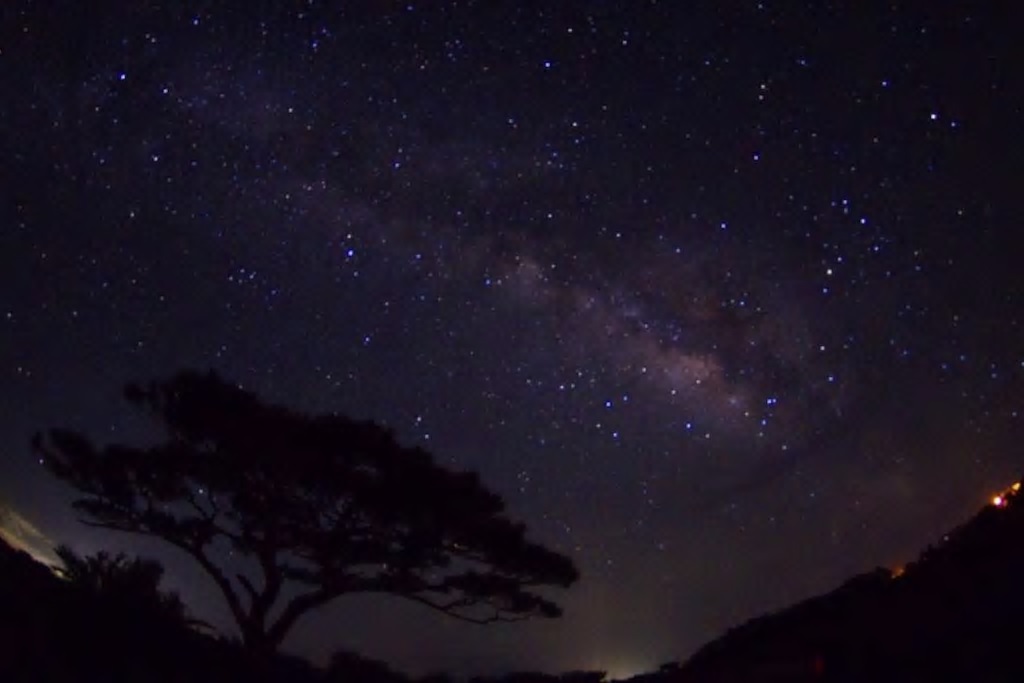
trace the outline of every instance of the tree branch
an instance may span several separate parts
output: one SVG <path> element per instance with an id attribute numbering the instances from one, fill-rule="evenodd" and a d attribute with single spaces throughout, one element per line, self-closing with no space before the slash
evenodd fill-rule
<path id="1" fill-rule="evenodd" d="M 250 599 L 250 607 L 255 603 L 258 598 L 257 592 L 247 577 L 240 573 L 236 573 L 236 577 L 240 585 L 244 588 Z"/>
<path id="2" fill-rule="evenodd" d="M 527 620 L 531 615 L 527 613 L 516 615 L 505 614 L 497 607 L 490 604 L 493 614 L 487 617 L 475 617 L 456 611 L 462 607 L 470 607 L 479 602 L 468 598 L 464 598 L 446 603 L 435 602 L 422 595 L 402 593 L 402 597 L 426 606 L 461 621 L 481 625 L 500 622 L 515 622 Z"/>
<path id="3" fill-rule="evenodd" d="M 201 548 L 185 544 L 163 536 L 166 541 L 180 548 L 192 556 L 196 561 L 214 581 L 223 594 L 237 623 L 242 627 L 249 622 L 249 617 L 246 613 L 237 594 L 224 574 L 208 558 Z"/>
<path id="4" fill-rule="evenodd" d="M 272 547 L 265 547 L 259 549 L 257 554 L 264 580 L 262 592 L 254 596 L 251 612 L 253 620 L 262 627 L 271 608 L 278 598 L 284 581 L 284 577 L 281 568 L 276 564 L 274 551 Z"/>
<path id="5" fill-rule="evenodd" d="M 201 506 L 193 493 L 189 491 L 185 499 L 193 509 L 197 511 L 200 516 L 211 523 L 215 521 L 216 517 L 215 513 L 207 510 Z"/>

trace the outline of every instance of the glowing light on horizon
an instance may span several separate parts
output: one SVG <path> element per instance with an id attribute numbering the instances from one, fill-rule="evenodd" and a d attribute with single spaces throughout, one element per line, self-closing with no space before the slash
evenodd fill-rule
<path id="1" fill-rule="evenodd" d="M 642 664 L 636 660 L 626 659 L 621 659 L 608 663 L 606 667 L 600 667 L 607 672 L 605 681 L 609 683 L 613 681 L 620 681 L 628 679 L 641 674 L 650 673 L 656 669 L 656 665 L 648 664 Z"/>

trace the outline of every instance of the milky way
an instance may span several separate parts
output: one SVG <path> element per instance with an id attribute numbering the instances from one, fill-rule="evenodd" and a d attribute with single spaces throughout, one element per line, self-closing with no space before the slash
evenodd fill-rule
<path id="1" fill-rule="evenodd" d="M 118 399 L 119 386 L 189 367 L 212 368 L 279 403 L 379 420 L 452 466 L 476 469 L 541 540 L 575 556 L 585 579 L 565 597 L 566 617 L 558 622 L 475 631 L 391 604 L 339 603 L 298 633 L 288 647 L 321 661 L 336 646 L 352 647 L 412 671 L 651 667 L 686 654 L 730 625 L 832 586 L 854 572 L 905 559 L 1019 473 L 1022 284 L 1015 250 L 1022 100 L 1011 22 L 992 9 L 893 6 L 875 9 L 763 2 L 730 9 L 651 3 L 381 3 L 339 10 L 311 2 L 273 11 L 232 12 L 209 5 L 55 10 L 8 2 L 0 27 L 0 231 L 1 499 L 45 536 L 91 550 L 119 543 L 148 554 L 161 549 L 82 530 L 67 508 L 68 494 L 49 481 L 25 445 L 32 431 L 54 424 L 82 429 L 102 440 L 143 439 L 152 433 Z M 187 564 L 166 553 L 171 578 L 203 615 L 223 620 L 223 606 Z"/>

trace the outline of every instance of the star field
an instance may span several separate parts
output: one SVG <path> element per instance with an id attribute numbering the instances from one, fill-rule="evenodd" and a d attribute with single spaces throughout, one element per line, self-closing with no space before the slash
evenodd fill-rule
<path id="1" fill-rule="evenodd" d="M 379 420 L 453 466 L 476 469 L 541 539 L 576 558 L 583 575 L 559 622 L 474 630 L 398 605 L 360 609 L 360 598 L 333 606 L 293 638 L 291 649 L 318 659 L 345 645 L 412 671 L 601 668 L 624 674 L 684 656 L 732 624 L 830 587 L 855 571 L 905 558 L 982 502 L 988 490 L 1020 475 L 1024 299 L 1016 252 L 1022 87 L 1014 62 L 1012 20 L 997 8 L 761 2 L 706 9 L 653 0 L 633 3 L 294 3 L 285 8 L 236 11 L 208 3 L 94 8 L 9 4 L 0 23 L 0 378 L 0 496 L 53 538 L 93 549 L 127 541 L 83 530 L 26 445 L 30 433 L 60 423 L 105 439 L 141 438 L 148 430 L 117 398 L 124 382 L 210 366 L 279 403 Z M 184 566 L 173 575 L 203 615 L 224 609 Z"/>

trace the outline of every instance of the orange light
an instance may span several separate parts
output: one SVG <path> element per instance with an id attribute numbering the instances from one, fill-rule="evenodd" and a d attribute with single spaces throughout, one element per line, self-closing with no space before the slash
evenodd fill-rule
<path id="1" fill-rule="evenodd" d="M 1016 482 L 1011 486 L 1011 490 L 1015 493 L 1019 491 L 1021 487 L 1021 486 L 1020 482 Z"/>
<path id="2" fill-rule="evenodd" d="M 997 507 L 1004 507 L 1005 501 L 1003 497 L 999 495 L 995 495 L 992 500 L 992 504 Z"/>
<path id="3" fill-rule="evenodd" d="M 905 571 L 905 566 L 897 566 L 891 570 L 891 578 L 896 579 L 903 575 Z"/>

